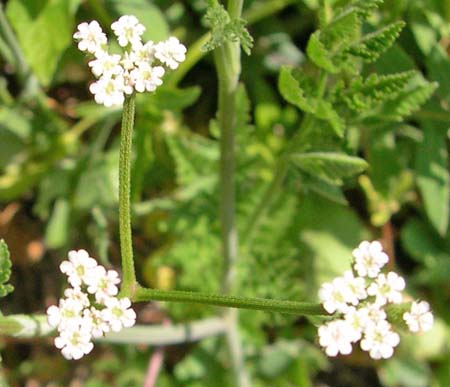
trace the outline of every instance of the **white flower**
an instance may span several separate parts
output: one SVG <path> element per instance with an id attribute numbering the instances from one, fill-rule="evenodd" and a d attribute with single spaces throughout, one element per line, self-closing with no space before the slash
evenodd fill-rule
<path id="1" fill-rule="evenodd" d="M 102 75 L 108 75 L 108 76 L 121 74 L 124 71 L 120 64 L 121 56 L 116 54 L 110 55 L 105 52 L 100 52 L 96 54 L 96 59 L 89 62 L 88 64 L 91 68 L 93 73 L 96 77 L 100 77 Z"/>
<path id="2" fill-rule="evenodd" d="M 153 41 L 149 41 L 144 44 L 139 41 L 133 43 L 132 50 L 130 56 L 135 64 L 138 65 L 142 62 L 146 62 L 150 64 L 154 60 L 155 48 Z"/>
<path id="3" fill-rule="evenodd" d="M 56 328 L 60 331 L 78 326 L 80 321 L 81 315 L 83 309 L 83 305 L 77 300 L 72 299 L 61 299 L 58 306 L 50 306 L 47 310 L 47 319 L 50 326 Z"/>
<path id="4" fill-rule="evenodd" d="M 331 283 L 324 283 L 321 287 L 319 291 L 319 297 L 325 309 L 329 313 L 333 313 L 336 311 L 343 313 L 345 313 L 348 309 L 347 301 L 349 297 L 349 290 L 347 285 L 344 279 L 340 277 L 336 277 Z"/>
<path id="5" fill-rule="evenodd" d="M 72 359 L 77 360 L 81 358 L 86 354 L 92 351 L 93 347 L 93 343 L 91 341 L 91 337 L 90 333 L 86 328 L 81 327 L 78 329 L 67 329 L 60 332 L 60 336 L 55 338 L 54 342 L 56 347 L 61 350 L 62 355 L 67 359 Z"/>
<path id="6" fill-rule="evenodd" d="M 360 300 L 367 298 L 366 286 L 365 279 L 360 277 L 354 277 L 353 272 L 349 270 L 344 273 L 344 280 L 347 286 L 348 290 L 347 295 L 346 293 L 347 298 L 347 302 L 357 306 Z"/>
<path id="7" fill-rule="evenodd" d="M 64 261 L 60 264 L 60 268 L 61 272 L 67 275 L 69 283 L 74 287 L 79 287 L 84 281 L 84 279 L 89 270 L 97 266 L 97 262 L 93 258 L 89 257 L 89 254 L 84 250 L 79 250 L 77 251 L 73 250 L 68 253 L 69 261 Z"/>
<path id="8" fill-rule="evenodd" d="M 382 252 L 382 245 L 377 241 L 372 242 L 364 241 L 352 252 L 355 262 L 354 267 L 359 276 L 363 277 L 367 276 L 371 278 L 375 278 L 379 273 L 381 268 L 387 263 L 389 259 L 386 253 Z"/>
<path id="9" fill-rule="evenodd" d="M 71 299 L 78 302 L 78 303 L 84 307 L 88 307 L 90 306 L 90 302 L 87 294 L 84 292 L 79 288 L 67 288 L 64 292 L 64 294 L 67 299 Z M 96 268 L 92 269 L 95 270 Z"/>
<path id="10" fill-rule="evenodd" d="M 366 322 L 366 328 L 370 326 L 373 326 L 381 322 L 386 320 L 387 316 L 385 311 L 381 307 L 381 306 L 375 303 L 370 303 L 359 309 L 360 313 L 367 314 L 368 318 Z"/>
<path id="11" fill-rule="evenodd" d="M 114 270 L 107 270 L 102 266 L 98 266 L 92 270 L 88 277 L 86 279 L 86 283 L 88 286 L 87 290 L 89 293 L 94 294 L 97 302 L 103 302 L 105 299 L 118 294 L 118 289 L 116 285 L 121 282 L 120 281 L 118 273 Z"/>
<path id="12" fill-rule="evenodd" d="M 135 66 L 134 61 L 132 56 L 129 52 L 125 52 L 123 55 L 120 63 L 123 68 L 125 71 L 129 71 L 135 68 Z"/>
<path id="13" fill-rule="evenodd" d="M 130 327 L 134 325 L 136 318 L 136 314 L 132 308 L 131 310 L 131 301 L 127 298 L 118 299 L 114 297 L 111 298 L 106 299 L 104 303 L 106 308 L 102 310 L 102 318 L 110 324 L 112 331 L 120 331 L 124 327 Z"/>
<path id="14" fill-rule="evenodd" d="M 126 71 L 120 75 L 121 81 L 123 84 L 123 92 L 128 95 L 131 95 L 134 91 L 134 81 L 128 71 Z"/>
<path id="15" fill-rule="evenodd" d="M 137 69 L 132 70 L 130 74 L 134 82 L 136 91 L 140 92 L 149 91 L 153 91 L 162 84 L 161 78 L 164 74 L 164 68 L 160 66 L 152 67 L 146 62 L 141 62 Z"/>
<path id="16" fill-rule="evenodd" d="M 348 327 L 348 337 L 352 342 L 356 342 L 361 339 L 362 333 L 371 322 L 369 316 L 368 309 L 365 308 L 357 309 L 351 306 L 345 314 L 344 319 Z"/>
<path id="17" fill-rule="evenodd" d="M 351 336 L 348 325 L 342 320 L 336 320 L 324 325 L 320 326 L 318 331 L 319 337 L 319 342 L 321 346 L 325 348 L 325 351 L 328 356 L 335 356 L 339 353 L 346 355 L 352 353 Z"/>
<path id="18" fill-rule="evenodd" d="M 178 39 L 174 37 L 170 37 L 168 40 L 159 43 L 155 45 L 155 57 L 172 69 L 176 69 L 180 63 L 184 61 L 186 57 L 186 53 L 187 49 L 184 45 L 180 43 Z"/>
<path id="19" fill-rule="evenodd" d="M 89 23 L 85 22 L 78 25 L 78 31 L 74 33 L 73 37 L 77 40 L 79 40 L 78 44 L 78 48 L 82 51 L 87 51 L 91 53 L 95 53 L 101 50 L 103 45 L 107 44 L 107 38 L 97 21 L 92 21 Z"/>
<path id="20" fill-rule="evenodd" d="M 370 327 L 365 330 L 364 336 L 360 344 L 361 348 L 365 351 L 368 351 L 370 355 L 373 359 L 385 359 L 390 358 L 393 354 L 393 348 L 399 344 L 400 340 L 399 335 L 391 330 L 391 325 L 386 321 L 382 321 L 377 324 Z"/>
<path id="21" fill-rule="evenodd" d="M 410 312 L 404 313 L 403 318 L 407 324 L 411 332 L 424 332 L 428 331 L 432 328 L 434 320 L 433 314 L 430 310 L 430 305 L 425 301 L 418 302 L 414 302 L 412 303 Z"/>
<path id="22" fill-rule="evenodd" d="M 144 33 L 145 29 L 143 25 L 139 23 L 138 19 L 132 15 L 126 15 L 122 16 L 116 21 L 112 23 L 111 27 L 118 38 L 118 42 L 120 46 L 124 47 L 130 43 L 132 44 L 140 40 L 140 36 Z"/>
<path id="23" fill-rule="evenodd" d="M 405 282 L 403 278 L 399 276 L 394 272 L 390 272 L 386 275 L 382 273 L 376 279 L 367 289 L 368 294 L 376 297 L 375 303 L 379 305 L 383 305 L 388 302 L 397 303 L 402 303 L 402 295 L 401 291 L 405 289 Z"/>
<path id="24" fill-rule="evenodd" d="M 108 77 L 101 77 L 99 80 L 91 84 L 89 89 L 94 96 L 95 101 L 99 104 L 102 104 L 107 107 L 115 106 L 119 106 L 123 104 L 125 98 L 123 93 L 124 89 L 123 78 L 119 77 L 114 78 Z"/>
<path id="25" fill-rule="evenodd" d="M 108 323 L 104 319 L 102 314 L 100 310 L 96 309 L 94 306 L 89 309 L 85 309 L 83 312 L 83 322 L 94 338 L 102 337 L 104 333 L 110 332 L 110 327 Z"/>

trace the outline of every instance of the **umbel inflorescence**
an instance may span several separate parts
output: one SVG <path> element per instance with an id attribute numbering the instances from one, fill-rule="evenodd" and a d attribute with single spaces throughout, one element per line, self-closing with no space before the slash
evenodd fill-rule
<path id="1" fill-rule="evenodd" d="M 180 63 L 185 60 L 186 48 L 177 38 L 171 37 L 165 41 L 155 43 L 151 41 L 142 42 L 141 37 L 145 30 L 145 28 L 134 15 L 124 15 L 111 24 L 111 28 L 116 36 L 118 43 L 123 49 L 123 54 L 112 54 L 105 34 L 96 20 L 79 24 L 77 32 L 72 36 L 78 41 L 78 48 L 94 57 L 88 64 L 94 75 L 98 80 L 90 85 L 90 90 L 94 96 L 96 102 L 107 107 L 122 105 L 126 95 L 130 95 L 135 92 L 155 91 L 162 83 L 162 78 L 166 71 L 164 66 L 172 70 L 176 69 Z"/>
<path id="2" fill-rule="evenodd" d="M 67 275 L 70 286 L 64 293 L 65 298 L 59 300 L 58 306 L 54 305 L 47 308 L 48 324 L 59 331 L 59 336 L 54 339 L 55 346 L 60 349 L 65 358 L 78 360 L 93 349 L 92 338 L 98 338 L 110 331 L 119 331 L 124 327 L 130 327 L 134 325 L 136 319 L 136 315 L 128 298 L 117 298 L 118 290 L 117 286 L 120 281 L 118 273 L 113 270 L 107 270 L 96 262 L 85 250 L 69 251 L 68 259 L 60 264 L 60 271 Z"/>
<path id="3" fill-rule="evenodd" d="M 352 345 L 360 341 L 361 349 L 368 352 L 373 359 L 389 358 L 393 355 L 394 349 L 400 342 L 400 337 L 389 320 L 387 309 L 388 304 L 399 304 L 403 302 L 404 279 L 394 272 L 383 273 L 382 270 L 389 260 L 380 243 L 376 241 L 372 242 L 364 241 L 353 251 L 353 270 L 346 271 L 342 277 L 337 277 L 330 283 L 323 284 L 319 291 L 319 297 L 326 312 L 340 314 L 340 318 L 331 321 L 319 327 L 319 342 L 329 356 L 335 356 L 340 353 L 346 355 L 352 352 Z M 410 310 L 401 316 L 411 332 L 418 333 L 430 330 L 433 324 L 433 315 L 427 302 L 421 301 L 412 303 Z"/>

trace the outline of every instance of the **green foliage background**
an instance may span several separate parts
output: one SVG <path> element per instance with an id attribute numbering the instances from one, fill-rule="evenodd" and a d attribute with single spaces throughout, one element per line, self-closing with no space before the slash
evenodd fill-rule
<path id="1" fill-rule="evenodd" d="M 327 359 L 315 344 L 315 326 L 308 320 L 257 312 L 240 312 L 240 327 L 246 364 L 255 386 L 311 386 L 327 383 L 332 386 L 450 386 L 449 321 L 450 238 L 449 227 L 450 186 L 448 153 L 450 112 L 450 2 L 445 0 L 302 0 L 246 0 L 243 14 L 254 42 L 251 55 L 242 57 L 242 79 L 237 102 L 237 215 L 240 244 L 236 293 L 247 296 L 315 301 L 319 284 L 343 272 L 350 265 L 351 251 L 362 239 L 380 239 L 392 256 L 392 266 L 406 277 L 410 296 L 429 300 L 437 320 L 432 332 L 419 337 L 404 336 L 393 360 L 374 363 L 360 352 L 335 360 Z M 69 249 L 85 248 L 105 264 L 118 267 L 117 202 L 119 109 L 106 109 L 94 103 L 87 90 L 92 79 L 84 56 L 70 38 L 78 22 L 97 19 L 105 29 L 121 14 L 135 14 L 147 28 L 144 39 L 161 40 L 174 33 L 189 48 L 188 64 L 171 74 L 155 95 L 138 95 L 132 169 L 135 253 L 139 279 L 144 285 L 166 289 L 220 291 L 222 268 L 218 206 L 219 131 L 215 119 L 217 88 L 211 54 L 198 61 L 208 26 L 221 30 L 204 47 L 213 49 L 238 32 L 247 52 L 252 41 L 240 24 L 215 23 L 206 1 L 88 0 L 8 0 L 0 35 L 0 236 L 10 245 L 14 292 L 1 300 L 3 314 L 41 312 L 59 296 L 63 285 L 56 269 Z M 1 341 L 4 377 L 13 386 L 32 380 L 64 386 L 79 379 L 85 386 L 140 386 L 154 347 L 100 346 L 81 362 L 65 362 L 47 339 L 31 342 Z M 233 386 L 225 340 L 219 337 L 166 349 L 166 360 L 157 386 Z M 214 309 L 190 305 L 170 304 L 138 306 L 141 323 L 184 322 L 214 315 Z M 8 266 L 6 245 L 0 244 L 2 264 Z M 12 45 L 4 23 L 11 25 L 17 45 Z M 1 295 L 11 291 L 10 285 L 1 285 Z M 265 209 L 259 217 L 254 214 L 261 204 Z M 10 276 L 2 273 L 2 284 Z M 269 10 L 263 19 L 257 14 Z"/>

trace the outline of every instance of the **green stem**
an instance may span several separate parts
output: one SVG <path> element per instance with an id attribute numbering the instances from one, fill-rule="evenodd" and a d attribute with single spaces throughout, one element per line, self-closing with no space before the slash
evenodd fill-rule
<path id="1" fill-rule="evenodd" d="M 136 279 L 133 256 L 131 223 L 130 200 L 130 178 L 131 162 L 132 140 L 135 109 L 135 95 L 126 97 L 123 108 L 119 165 L 119 224 L 120 244 L 122 264 L 122 281 L 121 296 L 131 297 L 136 286 Z"/>
<path id="2" fill-rule="evenodd" d="M 158 345 L 170 345 L 197 341 L 203 338 L 224 334 L 226 330 L 226 324 L 223 318 L 216 317 L 206 318 L 206 319 L 179 324 L 161 325 L 137 325 L 119 332 L 110 332 L 106 336 L 96 339 L 96 341 L 106 343 L 129 344 L 133 343 L 137 344 Z M 40 315 L 18 315 L 0 316 L 0 336 L 7 336 L 18 337 L 23 339 L 28 338 L 43 337 L 53 333 L 56 330 L 48 324 L 46 315 L 38 314 Z"/>
<path id="3" fill-rule="evenodd" d="M 191 303 L 231 308 L 256 310 L 310 316 L 323 316 L 327 315 L 321 304 L 302 302 L 279 300 L 256 298 L 251 298 L 236 296 L 184 291 L 167 291 L 156 289 L 138 287 L 135 292 L 133 299 L 134 302 L 163 301 L 189 303 Z"/>
<path id="4" fill-rule="evenodd" d="M 235 163 L 234 146 L 234 130 L 236 118 L 235 105 L 235 93 L 237 89 L 237 82 L 239 74 L 230 71 L 234 66 L 231 65 L 229 55 L 225 47 L 220 47 L 215 52 L 215 57 L 219 82 L 219 99 L 218 120 L 221 131 L 220 138 L 220 213 L 222 246 L 224 262 L 224 276 L 222 284 L 222 292 L 227 293 L 231 290 L 234 276 L 234 268 L 237 257 L 237 235 L 235 227 L 235 199 L 234 176 Z"/>
<path id="5" fill-rule="evenodd" d="M 240 42 L 226 42 L 214 51 L 214 55 L 218 79 L 218 112 L 217 117 L 220 130 L 220 212 L 223 265 L 222 293 L 228 293 L 233 290 L 236 274 L 236 264 L 238 257 L 238 239 L 235 221 L 235 139 L 234 135 L 236 124 L 236 96 L 241 69 L 240 56 Z M 232 362 L 236 385 L 240 387 L 250 387 L 250 380 L 245 370 L 244 357 L 238 329 L 238 314 L 236 309 L 227 309 L 223 315 L 227 325 L 226 338 Z M 240 19 L 242 12 L 243 0 L 228 0 L 228 10 L 231 20 Z"/>

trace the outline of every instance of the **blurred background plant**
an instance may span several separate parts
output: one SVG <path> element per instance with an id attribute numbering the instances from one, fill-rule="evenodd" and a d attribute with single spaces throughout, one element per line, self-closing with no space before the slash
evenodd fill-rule
<path id="1" fill-rule="evenodd" d="M 450 80 L 450 2 L 443 0 L 328 1 L 312 0 L 251 0 L 244 3 L 244 18 L 255 43 L 250 56 L 242 56 L 242 83 L 237 93 L 236 154 L 237 224 L 241 240 L 235 292 L 247 296 L 316 301 L 317 287 L 349 268 L 351 251 L 363 239 L 380 239 L 391 257 L 390 265 L 407 277 L 411 297 L 428 299 L 436 315 L 435 329 L 420 337 L 404 337 L 394 359 L 375 363 L 362 353 L 330 360 L 315 346 L 315 322 L 293 316 L 243 311 L 238 318 L 246 369 L 254 386 L 450 386 L 449 322 L 450 236 L 449 231 L 450 181 L 448 171 Z M 207 1 L 93 0 L 8 0 L 0 9 L 0 236 L 7 241 L 11 255 L 13 292 L 1 301 L 2 314 L 42 312 L 59 297 L 63 285 L 56 269 L 70 248 L 86 248 L 105 265 L 120 265 L 117 229 L 118 156 L 120 109 L 107 109 L 93 103 L 87 87 L 92 80 L 85 59 L 71 39 L 77 23 L 95 18 L 105 28 L 121 14 L 134 14 L 147 28 L 143 39 L 163 40 L 173 33 L 188 47 L 188 58 L 154 95 L 138 95 L 132 167 L 132 192 L 137 276 L 144 285 L 154 288 L 220 292 L 222 269 L 218 207 L 219 129 L 216 119 L 217 81 L 212 57 L 199 50 L 208 39 L 203 17 L 207 10 Z M 230 360 L 223 336 L 219 335 L 199 341 L 167 346 L 104 344 L 80 362 L 66 362 L 45 338 L 1 339 L 3 379 L 11 385 L 40 385 L 133 386 L 143 384 L 151 368 L 161 366 L 156 386 L 234 386 Z M 151 303 L 136 306 L 140 324 L 184 323 L 217 316 L 215 309 L 192 305 Z"/>

